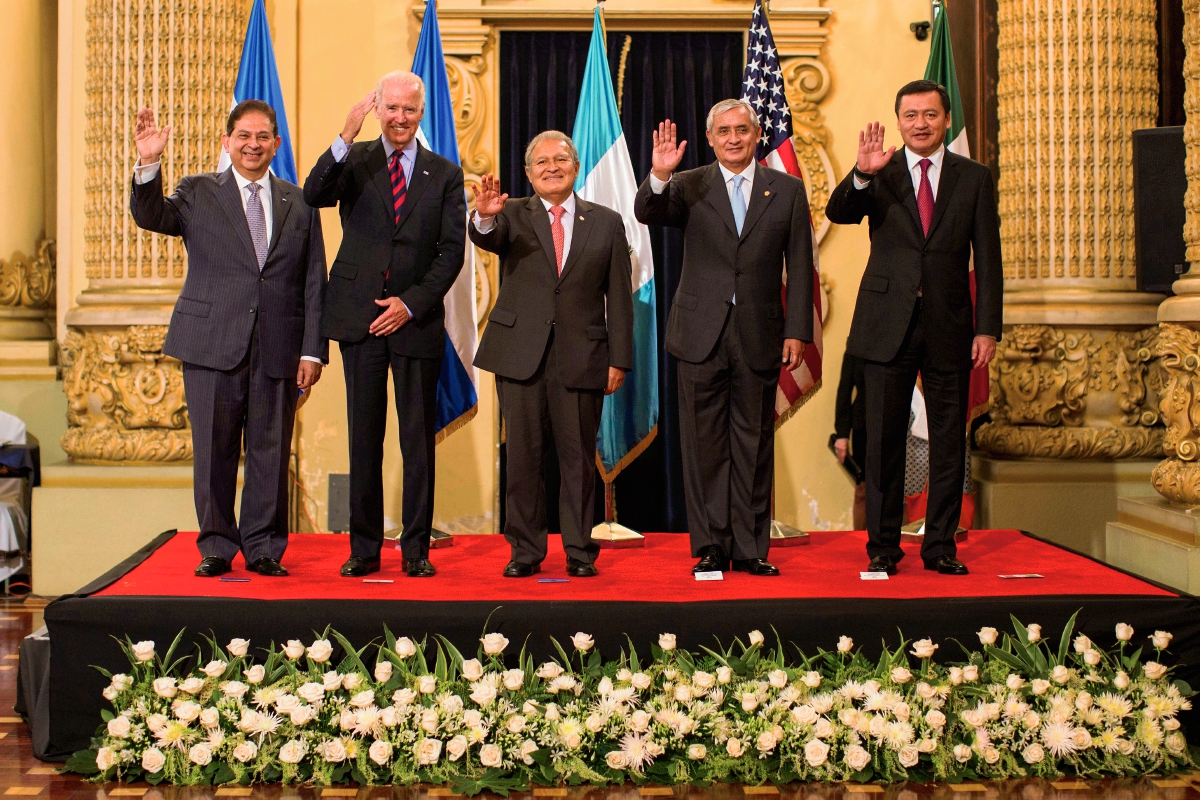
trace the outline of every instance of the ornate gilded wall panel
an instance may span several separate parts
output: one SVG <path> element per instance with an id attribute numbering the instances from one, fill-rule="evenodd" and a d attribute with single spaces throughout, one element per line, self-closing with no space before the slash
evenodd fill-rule
<path id="1" fill-rule="evenodd" d="M 27 256 L 19 252 L 13 254 L 8 261 L 0 260 L 0 306 L 51 310 L 55 305 L 56 279 L 56 249 L 54 240 L 43 240 L 38 246 L 35 256 Z"/>
<path id="2" fill-rule="evenodd" d="M 1168 376 L 1160 406 L 1167 429 L 1163 449 L 1167 458 L 1155 468 L 1151 480 L 1156 490 L 1173 502 L 1189 505 L 1200 505 L 1200 332 L 1191 326 L 1164 322 L 1160 327 L 1159 350 L 1162 364 Z"/>

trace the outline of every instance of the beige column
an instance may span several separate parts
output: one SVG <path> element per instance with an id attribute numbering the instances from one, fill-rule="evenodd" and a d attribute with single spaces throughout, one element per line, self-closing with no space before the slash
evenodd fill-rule
<path id="1" fill-rule="evenodd" d="M 153 107 L 160 123 L 174 126 L 162 163 L 167 191 L 184 175 L 216 169 L 220 137 L 232 95 L 249 3 L 242 0 L 182 0 L 166 3 L 143 0 L 86 0 L 86 74 L 84 260 L 88 284 L 66 316 L 68 332 L 62 348 L 70 427 L 62 439 L 63 448 L 74 460 L 87 463 L 159 463 L 191 460 L 191 439 L 183 393 L 181 364 L 160 352 L 173 305 L 186 271 L 186 254 L 180 239 L 146 233 L 136 227 L 128 211 L 129 187 L 136 155 L 132 141 L 136 112 L 143 104 Z"/>
<path id="2" fill-rule="evenodd" d="M 1155 126 L 1157 110 L 1156 7 L 1154 0 L 999 0 L 999 201 L 1005 272 L 1005 334 L 992 369 L 992 421 L 979 431 L 978 442 L 984 450 L 1003 457 L 1107 460 L 1155 457 L 1161 453 L 1163 432 L 1158 409 L 1161 375 L 1156 358 L 1156 315 L 1161 296 L 1136 292 L 1132 180 L 1132 130 Z"/>

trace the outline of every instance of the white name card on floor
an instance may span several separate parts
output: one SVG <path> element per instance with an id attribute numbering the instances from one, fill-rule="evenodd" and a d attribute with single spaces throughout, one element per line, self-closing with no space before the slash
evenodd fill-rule
<path id="1" fill-rule="evenodd" d="M 694 573 L 695 581 L 723 581 L 723 573 L 719 571 L 708 571 L 702 572 Z"/>
<path id="2" fill-rule="evenodd" d="M 889 576 L 887 572 L 879 571 L 862 571 L 860 574 L 860 579 L 865 581 L 884 580 L 888 580 Z"/>

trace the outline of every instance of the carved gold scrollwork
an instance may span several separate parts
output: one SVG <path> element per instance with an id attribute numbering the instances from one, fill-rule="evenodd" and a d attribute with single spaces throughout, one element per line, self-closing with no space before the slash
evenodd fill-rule
<path id="1" fill-rule="evenodd" d="M 1159 405 L 1167 428 L 1163 449 L 1167 459 L 1155 466 L 1150 482 L 1158 492 L 1172 502 L 1187 505 L 1200 505 L 1200 332 L 1188 326 L 1170 323 L 1161 323 L 1157 350 L 1168 379 Z"/>
<path id="2" fill-rule="evenodd" d="M 793 142 L 809 195 L 810 206 L 818 242 L 822 239 L 830 224 L 825 215 L 825 208 L 836 179 L 827 148 L 830 135 L 818 105 L 829 92 L 830 82 L 828 70 L 822 62 L 814 58 L 792 58 L 783 60 L 782 67 L 785 89 L 792 115 L 793 131 Z"/>
<path id="3" fill-rule="evenodd" d="M 0 306 L 45 309 L 53 308 L 55 304 L 56 278 L 56 248 L 54 240 L 44 240 L 38 245 L 36 256 L 30 257 L 18 252 L 7 261 L 0 260 Z"/>
<path id="4" fill-rule="evenodd" d="M 161 353 L 167 326 L 134 326 L 114 329 L 70 329 L 61 349 L 64 390 L 68 399 L 68 429 L 61 439 L 63 449 L 77 462 L 159 463 L 191 460 L 192 444 L 180 362 Z"/>
<path id="5" fill-rule="evenodd" d="M 1047 426 L 1082 426 L 1090 370 L 1089 357 L 1099 350 L 1090 334 L 1068 334 L 1046 325 L 1014 326 L 1002 339 L 1000 353 L 993 363 L 991 374 L 992 420 L 996 422 L 1016 425 L 1031 424 Z"/>
<path id="6" fill-rule="evenodd" d="M 493 171 L 493 159 L 490 153 L 480 147 L 481 141 L 487 130 L 489 105 L 484 83 L 481 77 L 487 72 L 487 62 L 483 56 L 472 56 L 468 60 L 446 55 L 445 60 L 452 103 L 455 111 L 457 135 L 462 166 L 469 179 L 484 175 Z"/>

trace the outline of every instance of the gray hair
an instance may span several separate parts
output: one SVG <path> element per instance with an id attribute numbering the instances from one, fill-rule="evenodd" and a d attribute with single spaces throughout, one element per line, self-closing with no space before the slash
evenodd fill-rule
<path id="1" fill-rule="evenodd" d="M 425 104 L 425 84 L 421 77 L 410 71 L 402 70 L 396 70 L 383 75 L 376 84 L 376 108 L 380 107 L 382 103 L 383 86 L 389 83 L 398 83 L 411 86 L 416 89 L 420 108 L 423 109 Z"/>
<path id="2" fill-rule="evenodd" d="M 743 99 L 726 99 L 715 104 L 708 113 L 706 121 L 706 130 L 710 132 L 713 130 L 714 120 L 716 116 L 738 108 L 745 109 L 749 115 L 753 125 L 758 129 L 759 125 L 757 113 L 752 105 L 747 101 Z"/>
<path id="3" fill-rule="evenodd" d="M 532 170 L 532 154 L 536 147 L 544 141 L 552 140 L 565 142 L 575 165 L 579 164 L 578 152 L 571 138 L 561 131 L 553 130 L 547 130 L 536 135 L 527 146 L 524 156 L 524 162 L 526 170 Z"/>

